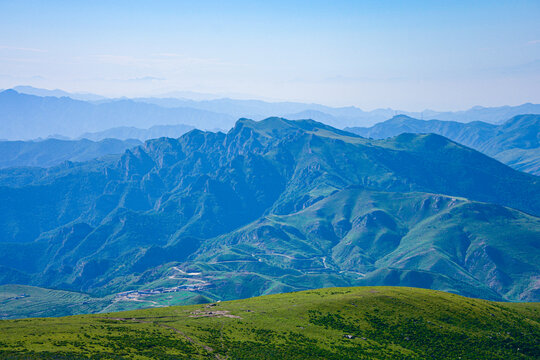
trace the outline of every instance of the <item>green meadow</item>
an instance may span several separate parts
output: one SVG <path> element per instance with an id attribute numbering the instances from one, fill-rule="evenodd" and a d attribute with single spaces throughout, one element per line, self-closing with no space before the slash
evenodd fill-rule
<path id="1" fill-rule="evenodd" d="M 51 318 L 38 318 L 15 320 L 0 321 L 0 358 L 9 359 L 431 359 L 538 359 L 540 355 L 540 303 L 502 303 L 464 297 L 439 291 L 401 287 L 353 287 L 349 288 L 331 288 L 265 296 L 241 300 L 185 306 L 177 306 L 112 313 Z"/>

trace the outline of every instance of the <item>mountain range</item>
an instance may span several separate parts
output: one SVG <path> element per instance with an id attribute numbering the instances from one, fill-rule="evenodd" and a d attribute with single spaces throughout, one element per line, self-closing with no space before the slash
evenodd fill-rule
<path id="1" fill-rule="evenodd" d="M 368 128 L 355 127 L 345 129 L 354 133 L 368 138 L 381 139 L 398 135 L 404 133 L 433 133 L 441 135 L 482 152 L 501 161 L 518 170 L 540 175 L 540 115 L 517 115 L 500 125 L 495 125 L 479 121 L 464 123 L 436 120 L 421 120 L 402 115 L 397 116 Z"/>
<path id="2" fill-rule="evenodd" d="M 266 294 L 331 286 L 368 285 L 403 285 L 436 289 L 487 299 L 539 301 L 540 179 L 536 176 L 519 172 L 475 150 L 435 134 L 404 134 L 381 140 L 369 139 L 310 120 L 296 121 L 270 117 L 260 122 L 241 118 L 228 133 L 193 130 L 177 139 L 163 138 L 148 141 L 120 155 L 83 163 L 66 163 L 50 168 L 15 168 L 0 171 L 0 282 L 22 284 L 89 293 L 96 297 L 144 289 L 172 289 L 186 299 L 198 296 L 215 300 L 236 299 Z"/>
<path id="3" fill-rule="evenodd" d="M 19 93 L 38 96 L 43 97 L 68 97 L 76 100 L 89 101 L 96 101 L 108 99 L 106 97 L 94 94 L 88 93 L 79 93 L 67 92 L 58 88 L 53 90 L 37 88 L 31 86 L 23 85 L 18 85 L 11 89 Z"/>
<path id="4" fill-rule="evenodd" d="M 358 126 L 369 126 L 388 119 L 398 114 L 425 119 L 437 119 L 447 121 L 465 122 L 480 121 L 497 124 L 501 123 L 516 115 L 525 114 L 540 114 L 540 105 L 528 103 L 516 106 L 484 107 L 478 106 L 462 111 L 442 111 L 426 110 L 418 112 L 387 108 L 375 109 L 370 111 L 366 111 L 354 106 L 342 107 L 333 107 L 317 104 L 311 104 L 292 102 L 269 102 L 258 100 L 219 99 L 201 100 L 180 99 L 174 98 L 137 98 L 133 100 L 159 105 L 166 107 L 187 107 L 216 112 L 226 113 L 236 118 L 247 117 L 258 120 L 273 116 L 281 116 L 292 120 L 311 119 L 318 121 L 340 128 Z"/>
<path id="5" fill-rule="evenodd" d="M 93 141 L 85 139 L 77 140 L 46 139 L 41 141 L 0 141 L 0 152 L 2 156 L 0 159 L 0 168 L 13 167 L 50 167 L 66 161 L 75 162 L 80 162 L 87 161 L 109 155 L 118 154 L 122 154 L 128 149 L 142 144 L 139 140 L 131 139 L 122 141 L 117 139 L 108 138 L 100 141 Z"/>
<path id="6" fill-rule="evenodd" d="M 177 138 L 189 131 L 195 128 L 192 126 L 180 124 L 178 125 L 156 125 L 147 129 L 143 129 L 132 127 L 121 127 L 111 128 L 103 131 L 91 133 L 85 133 L 80 136 L 80 138 L 96 141 L 100 141 L 106 139 L 118 139 L 122 140 L 135 139 L 142 141 L 162 137 Z"/>
<path id="7" fill-rule="evenodd" d="M 6 90 L 0 93 L 0 109 L 2 113 L 2 126 L 0 130 L 0 139 L 17 140 L 25 140 L 48 136 L 52 134 L 58 134 L 71 138 L 78 138 L 82 133 L 103 131 L 112 127 L 127 126 L 142 128 L 148 128 L 154 125 L 190 125 L 201 129 L 228 128 L 234 124 L 235 117 L 225 114 L 220 114 L 192 108 L 166 108 L 155 105 L 125 99 L 98 103 L 76 100 L 66 97 L 41 97 L 33 95 L 21 94 L 13 90 Z"/>
<path id="8" fill-rule="evenodd" d="M 103 98 L 98 95 L 71 93 L 60 90 L 39 89 L 26 86 L 19 86 L 12 89 L 0 92 L 0 109 L 3 115 L 3 127 L 0 131 L 0 139 L 17 140 L 26 140 L 58 134 L 70 138 L 79 138 L 82 133 L 102 132 L 111 128 L 128 127 L 147 128 L 158 125 L 186 125 L 201 129 L 219 129 L 228 130 L 233 126 L 236 119 L 243 117 L 259 120 L 272 116 L 279 116 L 294 120 L 313 119 L 338 128 L 365 126 L 370 126 L 390 118 L 397 114 L 402 114 L 418 118 L 448 120 L 461 122 L 482 121 L 499 124 L 516 115 L 525 114 L 540 113 L 540 105 L 529 103 L 517 106 L 508 106 L 487 108 L 478 106 L 465 111 L 443 112 L 428 110 L 421 112 L 413 112 L 390 109 L 376 109 L 368 112 L 354 106 L 344 107 L 333 107 L 316 104 L 293 102 L 270 102 L 258 100 L 218 99 L 196 100 L 167 97 L 125 98 L 115 99 Z"/>

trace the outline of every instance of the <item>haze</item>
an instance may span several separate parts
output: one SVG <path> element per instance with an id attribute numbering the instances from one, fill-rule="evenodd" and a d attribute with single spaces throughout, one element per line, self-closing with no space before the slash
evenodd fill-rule
<path id="1" fill-rule="evenodd" d="M 380 107 L 388 107 L 417 111 L 429 108 L 440 110 L 464 109 L 476 105 L 490 106 L 515 105 L 527 102 L 540 102 L 540 3 L 536 1 L 464 1 L 442 2 L 416 1 L 277 1 L 257 4 L 247 1 L 151 1 L 82 2 L 60 1 L 0 1 L 0 89 L 23 84 L 52 89 L 95 93 L 107 96 L 158 96 L 176 91 L 192 91 L 232 97 L 315 102 L 333 106 L 354 105 L 368 110 Z"/>

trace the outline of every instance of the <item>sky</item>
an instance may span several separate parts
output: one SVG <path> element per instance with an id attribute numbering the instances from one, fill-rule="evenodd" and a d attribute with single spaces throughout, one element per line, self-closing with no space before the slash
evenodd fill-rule
<path id="1" fill-rule="evenodd" d="M 188 91 L 240 98 L 313 102 L 333 106 L 357 106 L 366 110 L 388 107 L 410 111 L 466 109 L 476 105 L 487 106 L 515 105 L 527 102 L 540 103 L 540 1 L 436 1 L 293 1 L 159 1 L 54 1 L 0 0 L 0 89 L 23 85 L 77 92 L 88 92 L 114 97 L 158 96 L 176 91 Z"/>

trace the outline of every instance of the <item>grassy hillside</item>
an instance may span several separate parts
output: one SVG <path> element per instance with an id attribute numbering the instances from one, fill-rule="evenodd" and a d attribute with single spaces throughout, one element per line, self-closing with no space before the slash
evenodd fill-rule
<path id="1" fill-rule="evenodd" d="M 133 311 L 128 312 L 55 318 L 0 321 L 0 357 L 7 359 L 206 359 L 428 359 L 537 359 L 540 355 L 540 303 L 519 304 L 499 303 L 467 298 L 438 291 L 392 287 L 363 287 L 359 288 L 334 288 L 276 295 L 220 303 Z"/>
<path id="2" fill-rule="evenodd" d="M 377 139 L 382 139 L 395 136 L 404 133 L 432 133 L 441 135 L 486 154 L 518 170 L 539 175 L 539 165 L 538 154 L 540 150 L 540 114 L 517 115 L 498 126 L 480 121 L 465 123 L 451 121 L 431 120 L 421 120 L 402 115 L 398 115 L 393 118 L 375 125 L 369 128 L 355 127 L 345 129 L 361 136 Z"/>
<path id="3" fill-rule="evenodd" d="M 176 305 L 184 305 L 210 302 L 209 298 L 190 291 L 177 291 L 169 293 L 160 293 L 141 296 L 136 292 L 129 294 L 115 294 L 102 297 L 91 296 L 83 293 L 51 289 L 22 285 L 1 285 L 0 290 L 0 319 L 13 319 L 29 317 L 53 317 L 83 314 L 129 310 Z"/>
<path id="4" fill-rule="evenodd" d="M 397 193 L 366 191 L 362 188 L 349 188 L 335 193 L 318 202 L 295 213 L 284 215 L 269 215 L 232 232 L 206 242 L 198 251 L 193 261 L 203 276 L 209 272 L 228 272 L 242 278 L 242 272 L 259 275 L 274 282 L 244 281 L 245 285 L 236 288 L 231 280 L 207 280 L 215 285 L 210 289 L 218 298 L 227 299 L 247 297 L 246 292 L 260 290 L 259 295 L 269 292 L 300 290 L 319 287 L 351 285 L 403 285 L 457 292 L 463 295 L 498 300 L 536 301 L 540 290 L 534 280 L 539 272 L 540 255 L 537 250 L 540 233 L 540 219 L 511 209 L 454 197 L 422 193 Z"/>

